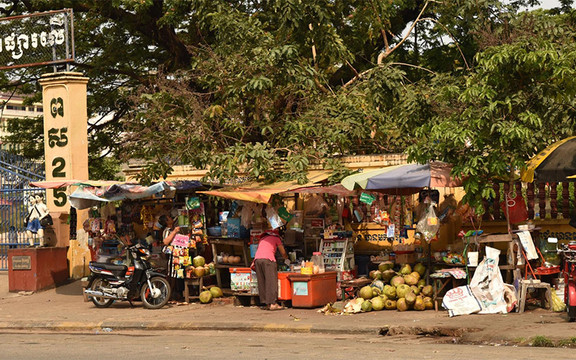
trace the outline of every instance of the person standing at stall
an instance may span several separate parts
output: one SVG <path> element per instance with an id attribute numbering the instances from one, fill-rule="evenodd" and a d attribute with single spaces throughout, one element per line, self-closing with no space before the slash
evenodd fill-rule
<path id="1" fill-rule="evenodd" d="M 178 279 L 175 272 L 174 265 L 173 261 L 174 257 L 172 253 L 167 254 L 169 257 L 167 261 L 167 274 L 170 279 L 171 285 L 173 290 L 173 296 L 174 300 L 180 301 L 183 297 L 184 283 L 184 279 Z M 180 226 L 175 226 L 175 219 L 170 216 L 167 216 L 164 218 L 161 217 L 161 221 L 166 222 L 166 226 L 163 232 L 163 243 L 166 247 L 170 245 L 180 230 Z"/>
<path id="2" fill-rule="evenodd" d="M 253 266 L 257 275 L 259 297 L 261 304 L 264 304 L 264 309 L 271 310 L 279 310 L 283 308 L 281 305 L 277 304 L 278 294 L 278 276 L 276 259 L 275 255 L 277 249 L 288 264 L 289 263 L 288 256 L 281 240 L 281 229 L 269 230 L 263 233 L 259 241 L 257 250 L 254 257 Z"/>

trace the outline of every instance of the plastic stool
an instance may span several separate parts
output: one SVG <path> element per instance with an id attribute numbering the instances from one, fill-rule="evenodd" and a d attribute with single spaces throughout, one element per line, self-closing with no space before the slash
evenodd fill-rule
<path id="1" fill-rule="evenodd" d="M 526 296 L 528 288 L 537 289 L 545 289 L 545 295 L 541 299 L 542 307 L 545 308 L 547 303 L 549 309 L 551 309 L 551 289 L 549 283 L 541 282 L 538 280 L 521 280 L 520 282 L 519 305 L 517 311 L 518 313 L 522 313 L 525 309 Z"/>

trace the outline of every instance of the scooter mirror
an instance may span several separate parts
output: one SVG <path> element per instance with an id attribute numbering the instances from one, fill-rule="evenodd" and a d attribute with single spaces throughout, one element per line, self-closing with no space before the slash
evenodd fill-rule
<path id="1" fill-rule="evenodd" d="M 556 244 L 558 243 L 558 239 L 553 237 L 549 237 L 547 240 L 547 242 L 552 244 Z"/>

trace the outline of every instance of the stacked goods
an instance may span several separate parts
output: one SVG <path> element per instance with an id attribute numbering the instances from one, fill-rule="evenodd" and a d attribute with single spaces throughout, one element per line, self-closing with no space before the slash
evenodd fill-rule
<path id="1" fill-rule="evenodd" d="M 425 279 L 422 279 L 426 272 L 426 267 L 420 263 L 415 264 L 413 268 L 408 264 L 403 264 L 397 273 L 393 269 L 393 263 L 389 262 L 380 263 L 378 270 L 370 271 L 370 276 L 373 280 L 371 284 L 360 289 L 359 298 L 350 301 L 360 305 L 360 309 L 364 312 L 396 309 L 400 311 L 414 310 L 419 311 L 434 309 L 432 298 L 433 294 L 433 289 L 431 285 L 426 285 Z"/>

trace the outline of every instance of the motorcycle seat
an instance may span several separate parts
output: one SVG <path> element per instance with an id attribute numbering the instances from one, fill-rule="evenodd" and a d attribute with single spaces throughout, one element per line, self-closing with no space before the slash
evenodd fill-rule
<path id="1" fill-rule="evenodd" d="M 91 266 L 98 267 L 112 271 L 126 271 L 128 266 L 124 265 L 117 265 L 108 263 L 98 262 L 91 261 L 89 264 Z"/>

